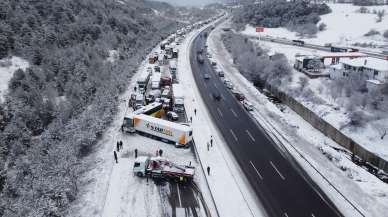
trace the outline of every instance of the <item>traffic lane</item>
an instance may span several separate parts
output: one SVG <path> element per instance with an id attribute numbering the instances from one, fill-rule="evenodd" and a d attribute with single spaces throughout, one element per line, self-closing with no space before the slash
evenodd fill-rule
<path id="1" fill-rule="evenodd" d="M 173 217 L 185 217 L 190 216 L 197 217 L 198 215 L 198 211 L 200 208 L 197 197 L 198 196 L 197 194 L 190 186 L 177 183 L 173 182 L 168 182 L 169 188 L 168 200 L 171 206 L 171 213 Z M 181 209 L 182 209 L 186 210 L 184 214 L 183 216 L 181 212 L 176 210 Z"/>
<path id="2" fill-rule="evenodd" d="M 266 162 L 260 162 L 260 165 L 262 165 L 262 163 L 264 163 L 264 165 L 269 165 L 265 163 L 270 163 L 268 164 L 271 165 L 272 172 L 274 175 L 275 171 L 279 177 L 281 178 L 284 182 L 285 178 L 282 172 L 280 172 L 281 168 L 287 167 L 288 164 L 283 164 L 283 162 L 279 163 L 274 160 L 272 161 L 270 161 Z M 238 135 L 242 135 L 241 132 L 236 132 L 232 131 L 233 139 L 236 140 L 236 134 Z M 305 202 L 303 203 L 295 204 L 299 206 L 297 207 L 302 207 L 304 206 L 308 208 L 309 206 L 305 206 L 309 203 L 305 203 Z M 280 197 L 281 196 L 285 196 L 283 194 L 289 190 L 287 186 L 287 189 L 283 189 L 280 191 L 281 193 Z M 210 73 L 212 72 L 205 68 L 201 68 L 203 69 L 200 71 Z M 230 99 L 236 102 L 233 97 L 226 97 L 226 99 Z M 209 67 L 209 64 L 204 64 L 204 67 Z M 269 139 L 268 138 L 264 138 L 261 140 L 265 141 Z M 208 83 L 211 81 L 206 81 L 204 82 Z M 270 144 L 271 147 L 273 147 L 273 144 Z M 265 171 L 271 171 L 267 169 L 266 169 Z M 291 177 L 293 176 L 289 175 L 287 176 Z M 252 119 L 248 116 L 251 121 Z M 297 179 L 297 183 L 300 183 L 298 181 Z M 286 170 L 284 171 L 288 171 L 290 170 Z M 279 193 L 273 192 L 277 194 Z M 233 101 L 228 101 L 231 102 Z M 241 110 L 241 105 L 240 108 Z M 258 126 L 254 127 L 255 128 Z M 296 178 L 291 178 L 294 179 Z M 290 200 L 293 201 L 295 200 Z M 301 213 L 296 213 L 299 214 Z"/>

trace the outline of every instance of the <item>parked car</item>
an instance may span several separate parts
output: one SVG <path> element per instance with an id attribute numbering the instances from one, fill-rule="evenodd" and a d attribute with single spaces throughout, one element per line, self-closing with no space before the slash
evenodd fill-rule
<path id="1" fill-rule="evenodd" d="M 219 77 L 224 77 L 224 72 L 222 70 L 218 70 L 217 73 Z"/>
<path id="2" fill-rule="evenodd" d="M 244 100 L 243 103 L 244 108 L 248 111 L 253 111 L 253 105 L 249 102 L 246 100 Z"/>
<path id="3" fill-rule="evenodd" d="M 204 74 L 204 79 L 209 80 L 210 79 L 210 75 L 207 73 Z"/>
<path id="4" fill-rule="evenodd" d="M 211 60 L 211 64 L 212 66 L 216 66 L 218 64 L 213 60 Z"/>
<path id="5" fill-rule="evenodd" d="M 177 121 L 179 118 L 178 114 L 172 111 L 168 111 L 166 115 L 168 119 L 173 121 Z"/>
<path id="6" fill-rule="evenodd" d="M 244 94 L 237 92 L 233 94 L 235 95 L 234 96 L 238 99 L 236 100 L 243 101 L 245 100 L 245 98 Z"/>

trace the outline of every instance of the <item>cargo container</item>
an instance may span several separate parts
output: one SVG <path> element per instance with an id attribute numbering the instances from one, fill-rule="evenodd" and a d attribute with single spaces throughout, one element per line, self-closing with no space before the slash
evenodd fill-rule
<path id="1" fill-rule="evenodd" d="M 124 119 L 122 127 L 123 131 L 132 132 L 138 132 L 152 137 L 153 138 L 157 138 L 163 141 L 170 142 L 174 143 L 177 147 L 183 147 L 188 145 L 192 140 L 192 127 L 178 123 L 176 123 L 165 120 L 142 114 L 131 114 L 123 118 Z"/>

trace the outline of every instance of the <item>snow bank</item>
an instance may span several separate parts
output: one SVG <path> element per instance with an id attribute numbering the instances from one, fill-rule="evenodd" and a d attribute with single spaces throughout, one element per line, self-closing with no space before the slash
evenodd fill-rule
<path id="1" fill-rule="evenodd" d="M 309 88 L 314 94 L 314 101 L 311 101 L 311 96 L 306 97 L 302 96 L 295 97 L 298 101 L 336 128 L 341 130 L 344 134 L 348 136 L 368 150 L 385 159 L 388 159 L 388 136 L 385 136 L 384 139 L 380 139 L 385 129 L 388 129 L 388 115 L 385 113 L 378 115 L 381 117 L 377 120 L 369 120 L 365 126 L 356 128 L 354 127 L 346 127 L 350 120 L 349 113 L 344 106 L 344 101 L 351 99 L 334 99 L 331 94 L 328 88 L 332 80 L 325 78 L 310 79 L 302 73 L 301 73 L 293 69 L 293 79 L 286 88 L 295 90 L 300 88 L 299 79 L 302 77 L 308 78 L 308 82 L 305 88 Z M 293 65 L 295 60 L 295 54 L 324 54 L 328 52 L 293 46 L 264 41 L 260 41 L 259 44 L 267 50 L 285 54 L 289 61 L 290 65 Z"/>
<path id="2" fill-rule="evenodd" d="M 24 70 L 29 67 L 29 62 L 21 58 L 13 56 L 13 57 L 5 59 L 1 59 L 0 62 L 0 102 L 2 102 L 3 98 L 7 91 L 8 87 L 8 83 L 11 79 L 12 77 L 14 72 L 18 69 L 20 69 Z"/>
<path id="3" fill-rule="evenodd" d="M 372 13 L 368 14 L 363 14 L 356 11 L 361 7 L 350 4 L 328 4 L 332 11 L 333 12 L 322 16 L 320 23 L 324 22 L 327 26 L 326 30 L 319 32 L 315 38 L 303 38 L 303 40 L 309 43 L 320 45 L 324 45 L 326 43 L 338 44 L 344 46 L 351 46 L 352 44 L 357 42 L 362 43 L 369 43 L 371 42 L 378 45 L 382 45 L 387 43 L 386 39 L 384 40 L 382 36 L 378 37 L 366 37 L 363 35 L 373 28 L 381 33 L 388 29 L 388 19 L 387 15 L 383 17 L 382 21 L 378 23 L 376 21 L 377 15 Z M 291 39 L 295 39 L 298 38 L 297 34 L 284 28 L 266 28 L 263 34 L 275 37 Z M 247 25 L 246 29 L 241 33 L 248 35 L 258 35 L 255 31 L 255 27 Z M 382 6 L 375 6 L 367 7 L 370 11 L 377 10 L 383 10 L 387 11 L 388 7 L 386 5 Z"/>

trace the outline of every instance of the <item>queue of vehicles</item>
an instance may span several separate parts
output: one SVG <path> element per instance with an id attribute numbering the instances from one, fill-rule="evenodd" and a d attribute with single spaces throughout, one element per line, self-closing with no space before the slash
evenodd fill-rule
<path id="1" fill-rule="evenodd" d="M 176 60 L 179 55 L 179 51 L 177 47 L 182 41 L 185 34 L 193 29 L 209 23 L 219 17 L 214 18 L 188 26 L 179 30 L 174 34 L 169 37 L 160 44 L 160 52 L 156 52 L 149 56 L 148 63 L 154 67 L 149 67 L 140 76 L 137 81 L 137 86 L 129 101 L 129 106 L 133 107 L 133 111 L 125 115 L 122 126 L 122 131 L 134 133 L 134 132 L 164 141 L 173 143 L 178 147 L 188 146 L 192 142 L 193 130 L 189 124 L 176 122 L 185 114 L 183 87 L 177 82 L 177 67 Z M 189 165 L 178 165 L 160 156 L 158 157 L 140 156 L 135 159 L 133 170 L 134 174 L 140 177 L 162 178 L 179 182 L 191 182 L 195 173 L 195 168 Z M 165 116 L 167 120 L 160 118 Z"/>
<path id="2" fill-rule="evenodd" d="M 219 76 L 220 80 L 221 78 L 227 89 L 229 89 L 234 97 L 238 100 L 247 111 L 253 111 L 254 108 L 252 104 L 247 100 L 243 94 L 236 90 L 232 82 L 226 78 L 224 72 L 220 69 L 215 60 L 211 58 L 211 54 L 206 51 L 207 55 L 208 58 L 211 65 L 214 70 L 215 74 Z M 221 100 L 222 98 L 220 94 L 217 90 L 214 90 L 212 94 L 213 99 L 217 101 Z M 203 78 L 206 80 L 210 80 L 211 76 L 209 73 L 204 73 Z M 205 52 L 202 47 L 197 53 L 200 53 L 201 55 Z M 200 62 L 197 56 L 197 61 L 202 64 L 204 62 Z"/>

